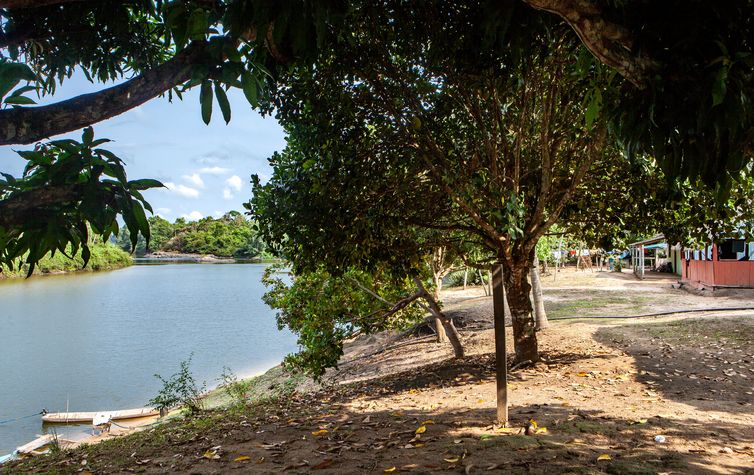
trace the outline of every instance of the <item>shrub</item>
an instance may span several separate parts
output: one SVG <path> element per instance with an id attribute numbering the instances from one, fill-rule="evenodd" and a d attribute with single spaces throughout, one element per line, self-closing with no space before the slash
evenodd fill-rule
<path id="1" fill-rule="evenodd" d="M 203 401 L 201 397 L 206 388 L 206 384 L 203 382 L 200 388 L 190 370 L 190 364 L 194 354 L 192 354 L 188 359 L 181 362 L 179 371 L 167 379 L 158 374 L 153 375 L 162 382 L 163 386 L 155 397 L 148 402 L 149 405 L 158 409 L 162 412 L 176 407 L 182 406 L 188 409 L 191 414 L 199 412 L 203 409 Z"/>

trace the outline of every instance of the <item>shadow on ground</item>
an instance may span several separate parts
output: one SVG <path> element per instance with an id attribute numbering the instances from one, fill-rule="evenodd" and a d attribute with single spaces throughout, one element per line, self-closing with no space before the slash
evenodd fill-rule
<path id="1" fill-rule="evenodd" d="M 706 411 L 754 414 L 754 314 L 749 316 L 723 317 L 703 319 L 679 319 L 674 321 L 606 327 L 597 331 L 595 337 L 599 342 L 625 352 L 634 358 L 639 372 L 637 379 L 665 398 L 685 403 Z"/>

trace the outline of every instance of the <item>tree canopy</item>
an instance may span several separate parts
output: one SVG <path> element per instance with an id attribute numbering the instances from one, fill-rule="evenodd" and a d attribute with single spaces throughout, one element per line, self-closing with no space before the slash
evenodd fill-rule
<path id="1" fill-rule="evenodd" d="M 531 46 L 540 30 L 533 24 L 544 24 L 552 28 L 564 22 L 571 30 L 558 33 L 580 41 L 599 62 L 619 74 L 607 84 L 595 84 L 585 93 L 584 105 L 593 116 L 600 112 L 629 156 L 653 155 L 669 180 L 699 178 L 708 185 L 721 184 L 715 197 L 723 202 L 733 174 L 751 160 L 752 116 L 752 65 L 751 44 L 754 3 L 748 0 L 726 2 L 622 0 L 521 0 L 461 2 L 347 2 L 343 0 L 320 2 L 273 2 L 261 0 L 105 1 L 82 0 L 0 1 L 0 95 L 5 106 L 0 112 L 0 144 L 30 144 L 61 133 L 77 130 L 126 111 L 158 96 L 178 97 L 189 88 L 200 88 L 201 118 L 210 122 L 216 103 L 225 122 L 231 119 L 231 107 L 225 91 L 230 87 L 242 88 L 251 105 L 269 113 L 260 103 L 291 67 L 311 65 L 320 54 L 335 51 L 339 44 L 358 39 L 348 16 L 370 8 L 397 12 L 393 20 L 400 24 L 424 15 L 432 22 L 432 12 L 443 11 L 454 22 L 442 44 L 471 65 L 484 63 L 504 52 L 512 57 L 538 54 Z M 97 84 L 115 80 L 118 84 L 45 106 L 34 106 L 33 92 L 54 97 L 57 86 L 78 69 Z M 23 224 L 15 232 L 23 233 Z"/>

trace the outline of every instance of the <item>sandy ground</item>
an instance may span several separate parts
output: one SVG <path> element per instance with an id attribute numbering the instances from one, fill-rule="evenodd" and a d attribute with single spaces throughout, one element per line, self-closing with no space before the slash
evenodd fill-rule
<path id="1" fill-rule="evenodd" d="M 461 332 L 468 356 L 454 361 L 450 347 L 433 342 L 431 336 L 405 338 L 397 341 L 385 334 L 362 338 L 349 348 L 338 371 L 332 372 L 321 390 L 225 411 L 219 411 L 80 450 L 5 468 L 10 470 L 73 473 L 308 473 L 315 470 L 324 473 L 488 473 L 651 473 L 754 474 L 754 311 L 705 312 L 656 318 L 624 319 L 583 319 L 590 315 L 634 315 L 667 309 L 754 306 L 748 296 L 705 297 L 670 288 L 672 280 L 659 278 L 640 282 L 625 274 L 573 272 L 545 282 L 547 309 L 559 318 L 538 335 L 544 363 L 511 372 L 509 385 L 510 421 L 508 429 L 495 426 L 494 338 L 490 327 L 491 303 L 479 288 L 447 291 L 444 295 L 447 312 L 466 323 Z"/>

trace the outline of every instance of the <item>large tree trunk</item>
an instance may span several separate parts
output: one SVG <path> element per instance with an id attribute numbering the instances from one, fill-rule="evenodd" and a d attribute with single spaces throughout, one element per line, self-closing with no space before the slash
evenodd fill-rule
<path id="1" fill-rule="evenodd" d="M 539 259 L 535 254 L 530 274 L 532 290 L 531 292 L 535 321 L 535 327 L 537 331 L 547 328 L 549 325 L 544 305 L 541 284 L 539 264 Z"/>
<path id="2" fill-rule="evenodd" d="M 506 261 L 510 264 L 504 270 L 504 282 L 508 303 L 510 307 L 514 338 L 514 344 L 516 356 L 515 360 L 517 364 L 527 362 L 533 363 L 539 361 L 538 348 L 534 321 L 532 317 L 532 307 L 529 293 L 531 288 L 528 279 L 529 265 L 528 258 Z"/>

